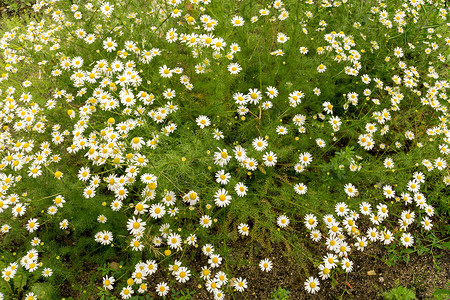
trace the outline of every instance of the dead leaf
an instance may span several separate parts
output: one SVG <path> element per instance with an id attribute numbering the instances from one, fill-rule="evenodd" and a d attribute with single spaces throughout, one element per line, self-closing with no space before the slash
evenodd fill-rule
<path id="1" fill-rule="evenodd" d="M 114 270 L 118 270 L 119 267 L 119 263 L 115 262 L 111 262 L 110 264 L 110 268 Z"/>

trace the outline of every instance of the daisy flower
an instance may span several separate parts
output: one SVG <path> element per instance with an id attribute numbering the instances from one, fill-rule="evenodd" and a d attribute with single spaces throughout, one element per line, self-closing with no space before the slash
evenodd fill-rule
<path id="1" fill-rule="evenodd" d="M 289 38 L 289 37 L 285 35 L 286 34 L 280 32 L 280 33 L 277 34 L 277 41 L 278 43 L 282 43 L 282 44 L 286 42 Z"/>
<path id="2" fill-rule="evenodd" d="M 67 219 L 62 220 L 59 224 L 60 228 L 61 229 L 67 229 L 69 224 L 69 223 Z"/>
<path id="3" fill-rule="evenodd" d="M 220 170 L 215 174 L 216 180 L 216 182 L 221 184 L 224 185 L 228 183 L 231 177 L 230 173 L 225 173 L 225 171 L 224 170 Z"/>
<path id="4" fill-rule="evenodd" d="M 260 261 L 259 266 L 263 272 L 264 271 L 269 272 L 272 268 L 272 262 L 268 259 L 264 259 Z"/>
<path id="5" fill-rule="evenodd" d="M 211 275 L 211 272 L 207 266 L 204 266 L 201 271 L 200 273 L 200 277 L 205 280 L 209 279 Z"/>
<path id="6" fill-rule="evenodd" d="M 348 211 L 348 205 L 343 202 L 338 202 L 335 207 L 335 212 L 336 210 L 337 215 L 342 217 L 347 215 Z"/>
<path id="7" fill-rule="evenodd" d="M 260 137 L 258 137 L 253 140 L 252 144 L 256 151 L 261 151 L 265 150 L 268 145 L 268 143 L 264 138 Z"/>
<path id="8" fill-rule="evenodd" d="M 401 220 L 406 222 L 408 225 L 413 223 L 415 217 L 415 213 L 410 211 L 411 210 L 405 210 L 407 211 L 402 211 L 401 218 Z"/>
<path id="9" fill-rule="evenodd" d="M 370 221 L 375 225 L 377 225 L 381 224 L 384 220 L 385 219 L 377 214 L 371 213 L 369 217 L 370 217 Z"/>
<path id="10" fill-rule="evenodd" d="M 175 91 L 171 89 L 168 89 L 164 91 L 163 94 L 164 98 L 169 99 L 169 100 L 175 97 L 176 96 L 176 92 Z M 174 108 L 175 110 L 175 107 Z"/>
<path id="11" fill-rule="evenodd" d="M 247 190 L 248 190 L 247 186 L 244 185 L 244 183 L 240 182 L 236 184 L 235 188 L 234 188 L 236 192 L 239 195 L 237 196 L 243 197 L 247 194 Z"/>
<path id="12" fill-rule="evenodd" d="M 330 234 L 329 237 L 326 237 L 325 241 L 327 248 L 327 250 L 331 251 L 335 251 L 339 246 L 340 243 L 335 234 Z"/>
<path id="13" fill-rule="evenodd" d="M 200 218 L 200 225 L 205 228 L 209 228 L 212 224 L 212 220 L 210 216 L 206 215 L 205 215 Z"/>
<path id="14" fill-rule="evenodd" d="M 38 246 L 41 242 L 42 241 L 38 238 L 36 237 L 31 240 L 31 245 L 34 246 Z"/>
<path id="15" fill-rule="evenodd" d="M 306 185 L 302 183 L 297 183 L 299 184 L 294 185 L 294 189 L 297 194 L 301 195 L 306 194 L 307 190 L 307 186 Z"/>
<path id="16" fill-rule="evenodd" d="M 314 294 L 320 290 L 320 283 L 318 279 L 313 277 L 309 277 L 305 282 L 304 284 L 305 288 L 308 293 Z"/>
<path id="17" fill-rule="evenodd" d="M 123 204 L 121 200 L 115 199 L 111 204 L 111 209 L 114 211 L 119 211 L 121 209 L 122 205 Z"/>
<path id="18" fill-rule="evenodd" d="M 215 291 L 221 287 L 221 283 L 219 282 L 214 278 L 212 280 L 211 278 L 207 280 L 206 284 L 205 284 L 207 289 L 210 293 Z"/>
<path id="19" fill-rule="evenodd" d="M 114 282 L 115 284 L 115 278 L 113 277 L 109 277 L 107 274 L 104 278 L 103 276 L 103 286 L 105 289 L 112 290 L 113 288 Z"/>
<path id="20" fill-rule="evenodd" d="M 189 203 L 190 206 L 194 205 L 199 201 L 199 197 L 197 193 L 196 192 L 191 190 L 183 196 L 183 201 Z"/>
<path id="21" fill-rule="evenodd" d="M 174 276 L 176 275 L 179 270 L 179 267 L 180 269 L 182 263 L 180 261 L 176 260 L 175 261 L 173 264 L 169 265 L 169 271 L 171 271 Z"/>
<path id="22" fill-rule="evenodd" d="M 343 258 L 341 262 L 342 269 L 347 273 L 351 272 L 353 269 L 353 262 L 351 261 L 347 258 Z"/>
<path id="23" fill-rule="evenodd" d="M 265 165 L 269 167 L 274 167 L 277 161 L 277 155 L 271 151 L 269 152 L 265 152 L 267 153 L 263 155 L 263 160 Z"/>
<path id="24" fill-rule="evenodd" d="M 150 208 L 150 214 L 152 218 L 157 219 L 158 219 L 164 216 L 166 212 L 166 211 L 163 205 L 157 204 L 152 204 L 152 205 Z"/>
<path id="25" fill-rule="evenodd" d="M 387 217 L 388 217 L 388 210 L 387 205 L 383 204 L 381 204 L 381 203 L 377 205 L 377 211 L 379 216 L 384 219 Z"/>
<path id="26" fill-rule="evenodd" d="M 322 73 L 326 71 L 327 67 L 325 65 L 321 64 L 317 67 L 317 71 L 320 73 Z"/>
<path id="27" fill-rule="evenodd" d="M 132 218 L 127 221 L 127 228 L 131 234 L 136 235 L 143 232 L 145 229 L 146 224 L 143 220 L 139 218 L 137 219 L 133 216 Z"/>
<path id="28" fill-rule="evenodd" d="M 357 242 L 355 244 L 358 250 L 360 251 L 364 251 L 365 247 L 367 247 L 368 243 L 366 237 L 362 236 L 364 237 L 357 237 Z"/>
<path id="29" fill-rule="evenodd" d="M 351 250 L 350 246 L 345 242 L 341 241 L 339 245 L 340 246 L 336 248 L 335 251 L 340 257 L 346 257 Z"/>
<path id="30" fill-rule="evenodd" d="M 317 145 L 319 146 L 317 147 L 323 148 L 327 145 L 326 144 L 324 140 L 319 138 L 315 140 Z"/>
<path id="31" fill-rule="evenodd" d="M 307 166 L 312 162 L 313 158 L 312 155 L 308 152 L 304 152 L 299 155 L 299 160 L 301 165 L 302 164 L 303 166 Z"/>
<path id="32" fill-rule="evenodd" d="M 207 116 L 201 115 L 196 118 L 196 122 L 199 127 L 203 129 L 204 128 L 210 125 L 211 124 L 210 120 Z"/>
<path id="33" fill-rule="evenodd" d="M 354 185 L 350 183 L 349 183 L 344 186 L 344 189 L 346 193 L 349 197 L 355 197 L 358 193 L 358 191 Z"/>
<path id="34" fill-rule="evenodd" d="M 166 205 L 171 206 L 175 204 L 176 202 L 176 196 L 174 192 L 172 191 L 166 191 L 162 200 Z"/>
<path id="35" fill-rule="evenodd" d="M 231 22 L 234 27 L 238 27 L 243 26 L 245 22 L 243 18 L 239 16 L 236 16 L 231 19 Z"/>
<path id="36" fill-rule="evenodd" d="M 42 270 L 42 275 L 45 277 L 49 277 L 51 276 L 53 272 L 52 273 L 52 269 L 48 268 L 44 268 L 43 272 Z"/>
<path id="37" fill-rule="evenodd" d="M 240 93 L 235 93 L 233 96 L 233 101 L 234 99 L 235 103 L 239 105 L 240 104 L 244 105 L 248 103 L 247 97 L 244 94 Z"/>
<path id="38" fill-rule="evenodd" d="M 216 267 L 220 266 L 220 265 L 222 261 L 222 257 L 218 254 L 214 254 L 210 255 L 208 262 L 211 266 L 212 268 L 216 268 Z"/>
<path id="39" fill-rule="evenodd" d="M 414 242 L 414 237 L 409 233 L 404 232 L 401 237 L 400 239 L 404 247 L 405 246 L 407 248 L 412 246 Z"/>
<path id="40" fill-rule="evenodd" d="M 266 101 L 262 103 L 262 109 L 267 110 L 273 107 L 273 103 L 270 101 Z"/>
<path id="41" fill-rule="evenodd" d="M 215 139 L 218 140 L 220 140 L 224 138 L 223 132 L 216 128 L 213 134 Z"/>
<path id="42" fill-rule="evenodd" d="M 117 47 L 117 43 L 110 37 L 103 41 L 103 49 L 104 49 L 108 52 L 110 52 L 115 51 Z"/>
<path id="43" fill-rule="evenodd" d="M 140 150 L 145 144 L 145 140 L 144 142 L 143 138 L 139 137 L 134 137 L 131 142 L 131 146 L 133 150 Z"/>
<path id="44" fill-rule="evenodd" d="M 288 217 L 284 215 L 282 215 L 277 218 L 277 225 L 282 228 L 287 227 L 289 225 L 290 221 Z"/>
<path id="45" fill-rule="evenodd" d="M 31 233 L 38 229 L 39 227 L 38 219 L 34 218 L 30 219 L 29 219 L 26 225 L 26 229 Z"/>
<path id="46" fill-rule="evenodd" d="M 100 10 L 104 15 L 108 17 L 111 16 L 112 13 L 114 9 L 114 5 L 112 5 L 108 2 L 104 2 L 100 8 Z"/>
<path id="47" fill-rule="evenodd" d="M 280 135 L 286 135 L 288 133 L 288 129 L 286 127 L 279 125 L 281 126 L 277 126 L 276 131 L 277 134 Z"/>
<path id="48" fill-rule="evenodd" d="M 30 292 L 26 294 L 24 298 L 24 299 L 29 300 L 36 300 L 38 299 L 36 295 L 32 292 Z M 0 293 L 0 297 L 1 295 L 0 299 L 3 299 L 3 294 Z"/>
<path id="49" fill-rule="evenodd" d="M 395 198 L 395 191 L 393 191 L 391 186 L 389 185 L 387 185 L 383 187 L 383 192 L 384 196 L 388 199 L 393 198 Z"/>
<path id="50" fill-rule="evenodd" d="M 136 204 L 134 212 L 135 215 L 147 213 L 149 208 L 149 205 L 144 202 L 140 202 Z M 105 219 L 107 218 L 102 215 L 104 218 Z M 106 220 L 105 221 L 106 223 Z"/>
<path id="51" fill-rule="evenodd" d="M 180 267 L 175 275 L 175 278 L 178 282 L 183 283 L 184 283 L 189 280 L 191 276 L 191 271 L 187 269 L 189 268 L 184 267 Z"/>
<path id="52" fill-rule="evenodd" d="M 151 275 L 155 273 L 157 271 L 158 267 L 158 266 L 155 260 L 147 260 L 143 266 L 145 268 L 147 275 Z"/>
<path id="53" fill-rule="evenodd" d="M 306 120 L 306 116 L 299 114 L 298 114 L 294 116 L 292 120 L 293 120 L 293 123 L 297 126 L 303 126 L 305 124 Z"/>
<path id="54" fill-rule="evenodd" d="M 410 194 L 408 193 L 402 193 L 400 196 L 403 201 L 404 201 L 405 205 L 412 203 L 412 198 Z"/>
<path id="55" fill-rule="evenodd" d="M 26 207 L 25 205 L 21 203 L 17 203 L 17 205 L 12 209 L 12 213 L 14 217 L 21 216 L 23 216 L 24 215 L 26 211 Z"/>
<path id="56" fill-rule="evenodd" d="M 238 277 L 240 278 L 236 278 L 235 283 L 234 282 L 233 286 L 238 292 L 243 292 L 247 287 L 247 280 L 242 278 L 243 277 Z"/>
<path id="57" fill-rule="evenodd" d="M 323 221 L 327 227 L 333 223 L 337 222 L 336 221 L 333 215 L 329 214 L 328 214 L 324 216 L 323 217 Z"/>
<path id="58" fill-rule="evenodd" d="M 219 152 L 215 152 L 214 154 L 215 164 L 220 166 L 222 167 L 225 165 L 227 165 L 231 158 L 232 157 L 228 154 L 227 149 L 222 149 L 218 148 L 219 150 Z"/>
<path id="59" fill-rule="evenodd" d="M 414 199 L 416 203 L 416 207 L 417 206 L 421 209 L 425 209 L 426 203 L 426 199 L 424 195 L 425 194 L 419 193 L 415 193 L 414 195 Z"/>
<path id="60" fill-rule="evenodd" d="M 249 228 L 248 224 L 241 223 L 238 227 L 238 230 L 239 234 L 246 236 L 248 236 L 249 232 Z"/>
<path id="61" fill-rule="evenodd" d="M 85 181 L 89 180 L 90 176 L 90 169 L 87 167 L 81 167 L 79 171 L 77 176 L 80 181 Z"/>
<path id="62" fill-rule="evenodd" d="M 320 269 L 319 275 L 322 280 L 329 278 L 331 273 L 331 268 L 326 264 L 320 264 L 318 268 Z"/>
<path id="63" fill-rule="evenodd" d="M 298 163 L 294 165 L 294 169 L 296 173 L 300 173 L 304 172 L 305 168 L 302 164 Z"/>
<path id="64" fill-rule="evenodd" d="M 255 159 L 251 158 L 247 158 L 246 160 L 242 161 L 242 163 L 248 170 L 253 171 L 257 169 L 258 163 Z"/>
<path id="65" fill-rule="evenodd" d="M 431 229 L 433 225 L 431 219 L 428 217 L 424 217 L 422 221 L 421 220 L 421 224 L 426 231 L 430 230 Z"/>
<path id="66" fill-rule="evenodd" d="M 443 159 L 439 157 L 435 161 L 435 166 L 438 170 L 442 170 L 447 168 L 447 162 Z"/>
<path id="67" fill-rule="evenodd" d="M 430 205 L 426 204 L 428 205 L 425 205 L 424 209 L 428 216 L 431 217 L 434 215 L 434 207 Z"/>
<path id="68" fill-rule="evenodd" d="M 318 224 L 316 216 L 313 214 L 307 214 L 306 216 L 305 214 L 304 220 L 305 226 L 306 226 L 308 230 L 310 230 L 314 229 L 317 225 Z"/>
<path id="69" fill-rule="evenodd" d="M 394 237 L 392 233 L 388 230 L 384 232 L 379 237 L 381 241 L 383 241 L 384 244 L 387 245 L 391 244 L 394 239 Z"/>
<path id="70" fill-rule="evenodd" d="M 278 90 L 274 87 L 271 86 L 267 87 L 266 95 L 271 99 L 272 99 L 278 96 Z"/>
<path id="71" fill-rule="evenodd" d="M 258 104 L 261 99 L 262 99 L 261 92 L 257 89 L 249 89 L 249 93 L 247 95 L 247 100 L 252 104 Z"/>
<path id="72" fill-rule="evenodd" d="M 158 284 L 155 289 L 158 294 L 158 295 L 162 297 L 167 295 L 169 291 L 170 290 L 168 285 L 164 282 L 162 282 Z"/>
<path id="73" fill-rule="evenodd" d="M 213 254 L 214 252 L 214 247 L 210 244 L 206 244 L 202 247 L 202 251 L 204 255 L 209 256 Z"/>
<path id="74" fill-rule="evenodd" d="M 310 237 L 312 241 L 317 242 L 319 242 L 321 240 L 322 236 L 321 232 L 318 230 L 312 230 L 310 233 Z"/>
<path id="75" fill-rule="evenodd" d="M 216 274 L 215 279 L 223 285 L 227 283 L 228 281 L 227 275 L 222 271 L 220 271 Z"/>
<path id="76" fill-rule="evenodd" d="M 364 202 L 359 205 L 359 209 L 363 215 L 369 215 L 372 211 L 372 207 L 369 203 L 365 202 Z"/>
<path id="77" fill-rule="evenodd" d="M 399 58 L 403 57 L 403 52 L 402 48 L 398 47 L 397 46 L 394 50 L 394 56 L 398 57 Z"/>
<path id="78" fill-rule="evenodd" d="M 113 237 L 112 232 L 108 231 L 102 231 L 101 234 L 100 243 L 103 245 L 109 245 L 113 241 Z"/>
<path id="79" fill-rule="evenodd" d="M 384 161 L 384 167 L 390 169 L 394 168 L 394 163 L 392 159 L 390 158 L 386 158 Z"/>
<path id="80" fill-rule="evenodd" d="M 227 68 L 230 73 L 231 74 L 236 75 L 234 74 L 239 74 L 242 69 L 242 67 L 237 63 L 230 63 Z"/>
<path id="81" fill-rule="evenodd" d="M 413 175 L 413 178 L 417 180 L 421 183 L 424 183 L 425 181 L 425 175 L 423 173 L 419 172 L 415 172 Z"/>
<path id="82" fill-rule="evenodd" d="M 419 192 L 420 188 L 420 183 L 415 179 L 408 181 L 407 186 L 408 191 L 415 193 Z"/>
<path id="83" fill-rule="evenodd" d="M 165 65 L 161 66 L 163 67 L 159 67 L 159 75 L 164 78 L 168 78 L 172 77 L 173 74 L 171 70 Z"/>
<path id="84" fill-rule="evenodd" d="M 289 94 L 289 102 L 290 106 L 295 107 L 299 104 L 301 103 L 301 99 L 304 98 L 305 94 L 301 91 L 295 91 Z"/>
<path id="85" fill-rule="evenodd" d="M 247 151 L 245 149 L 238 145 L 233 149 L 234 155 L 235 158 L 240 162 L 242 162 L 247 156 Z"/>
<path id="86" fill-rule="evenodd" d="M 222 290 L 218 289 L 217 288 L 214 292 L 214 294 L 215 300 L 221 300 L 225 299 L 225 295 Z"/>
<path id="87" fill-rule="evenodd" d="M 130 247 L 131 247 L 133 251 L 143 251 L 141 250 L 145 247 L 144 246 L 140 241 L 140 237 L 135 237 L 137 238 L 132 239 L 130 243 Z M 136 283 L 138 283 L 137 281 Z"/>
<path id="88" fill-rule="evenodd" d="M 181 244 L 182 240 L 180 235 L 176 233 L 172 233 L 167 236 L 167 243 L 171 249 L 177 249 L 181 247 Z"/>
<path id="89" fill-rule="evenodd" d="M 246 107 L 242 105 L 237 108 L 237 113 L 240 115 L 246 115 L 249 111 L 250 110 Z"/>
<path id="90" fill-rule="evenodd" d="M 232 199 L 231 195 L 228 195 L 228 191 L 227 191 L 224 189 L 220 189 L 215 193 L 214 198 L 215 196 L 215 204 L 220 207 L 225 207 L 229 205 Z"/>
<path id="91" fill-rule="evenodd" d="M 234 53 L 240 52 L 241 50 L 240 46 L 238 46 L 240 45 L 236 43 L 232 43 L 230 46 L 230 51 Z"/>

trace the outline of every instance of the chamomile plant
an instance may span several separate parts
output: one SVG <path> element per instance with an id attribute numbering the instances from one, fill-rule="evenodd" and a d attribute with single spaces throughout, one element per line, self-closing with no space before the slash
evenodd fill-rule
<path id="1" fill-rule="evenodd" d="M 443 71 L 449 44 L 446 1 L 400 1 L 388 4 L 378 1 L 315 1 L 117 0 L 101 1 L 38 0 L 32 7 L 32 19 L 1 29 L 0 93 L 1 117 L 0 205 L 2 290 L 9 297 L 33 293 L 47 281 L 54 286 L 70 286 L 87 266 L 120 261 L 120 268 L 109 269 L 93 283 L 106 295 L 127 299 L 144 294 L 162 298 L 194 281 L 204 287 L 204 292 L 212 299 L 224 299 L 235 293 L 244 293 L 256 284 L 239 270 L 231 249 L 239 244 L 252 249 L 256 243 L 264 245 L 268 252 L 281 243 L 289 245 L 288 255 L 299 265 L 312 264 L 316 273 L 302 275 L 305 293 L 320 294 L 322 283 L 337 274 L 357 271 L 351 255 L 377 244 L 410 248 L 432 231 L 439 214 L 449 213 L 441 205 L 441 196 L 450 184 L 447 162 L 450 151 L 447 104 L 449 84 Z M 269 276 L 277 266 L 269 257 L 252 261 L 238 253 L 242 263 Z M 52 297 L 76 296 L 76 290 L 51 289 Z M 323 254 L 312 251 L 309 243 L 320 243 Z"/>

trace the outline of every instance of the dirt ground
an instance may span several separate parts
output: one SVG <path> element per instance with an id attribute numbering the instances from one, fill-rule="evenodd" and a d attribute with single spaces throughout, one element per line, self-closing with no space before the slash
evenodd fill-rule
<path id="1" fill-rule="evenodd" d="M 396 279 L 398 284 L 414 290 L 418 299 L 429 299 L 436 288 L 443 288 L 450 282 L 450 253 L 438 253 L 442 255 L 437 265 L 441 270 L 434 266 L 432 255 L 422 255 L 412 254 L 408 264 L 400 260 L 395 266 L 390 267 L 376 259 L 362 253 L 354 253 L 352 257 L 355 270 L 347 275 L 341 274 L 336 278 L 337 284 L 333 287 L 330 280 L 321 280 L 321 289 L 317 295 L 308 294 L 303 287 L 304 275 L 299 274 L 299 270 L 291 265 L 284 257 L 273 258 L 274 267 L 270 274 L 262 273 L 259 269 L 249 270 L 247 276 L 252 282 L 248 290 L 246 299 L 268 299 L 274 288 L 281 287 L 290 291 L 290 299 L 382 299 L 381 293 L 396 287 Z M 377 255 L 387 251 L 381 247 L 369 249 L 366 254 Z M 317 276 L 317 270 L 311 270 L 311 275 Z"/>
<path id="2" fill-rule="evenodd" d="M 407 287 L 415 292 L 417 299 L 434 299 L 432 293 L 437 289 L 449 289 L 450 281 L 450 252 L 440 250 L 434 252 L 434 256 L 439 258 L 433 263 L 433 256 L 429 254 L 419 256 L 415 253 L 411 254 L 409 264 L 400 259 L 395 265 L 390 267 L 377 258 L 387 256 L 387 250 L 381 245 L 373 245 L 362 253 L 357 251 L 350 255 L 354 263 L 354 271 L 348 274 L 340 274 L 335 277 L 335 283 L 332 287 L 332 280 L 321 280 L 319 293 L 312 295 L 307 293 L 304 288 L 304 282 L 305 276 L 303 270 L 295 266 L 279 251 L 280 256 L 263 256 L 264 251 L 252 258 L 257 262 L 264 258 L 270 258 L 273 263 L 273 269 L 267 273 L 262 271 L 255 265 L 243 267 L 232 271 L 248 280 L 248 290 L 243 294 L 235 293 L 231 298 L 229 294 L 227 299 L 269 299 L 272 292 L 279 287 L 289 291 L 289 299 L 295 300 L 300 299 L 383 299 L 382 293 L 399 285 Z M 213 299 L 204 287 L 198 288 L 199 282 L 194 279 L 184 285 L 179 285 L 175 288 L 195 290 L 194 299 Z M 310 266 L 309 272 L 310 276 L 317 276 L 318 270 Z M 202 266 L 202 259 L 198 264 Z"/>
<path id="3" fill-rule="evenodd" d="M 273 268 L 269 273 L 262 272 L 258 266 L 245 267 L 236 272 L 248 280 L 248 291 L 243 294 L 235 293 L 234 299 L 270 299 L 271 292 L 279 287 L 289 291 L 289 299 L 383 299 L 382 293 L 399 285 L 407 287 L 415 292 L 417 299 L 433 299 L 432 293 L 438 288 L 449 288 L 450 280 L 450 253 L 443 251 L 438 252 L 434 255 L 442 255 L 434 265 L 432 254 L 419 256 L 413 253 L 408 264 L 401 260 L 394 266 L 390 267 L 369 255 L 380 256 L 386 253 L 386 249 L 381 246 L 378 248 L 367 249 L 366 254 L 356 253 L 352 254 L 355 270 L 347 275 L 341 274 L 335 278 L 337 282 L 335 286 L 331 285 L 331 280 L 321 280 L 321 290 L 315 295 L 308 294 L 304 288 L 304 275 L 283 256 L 271 257 Z M 189 289 L 195 290 L 194 299 L 213 299 L 204 288 L 199 289 L 193 281 Z M 317 276 L 317 270 L 311 269 L 309 274 Z"/>

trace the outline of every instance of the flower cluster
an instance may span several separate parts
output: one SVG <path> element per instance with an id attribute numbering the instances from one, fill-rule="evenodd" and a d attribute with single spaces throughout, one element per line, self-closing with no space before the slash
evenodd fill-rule
<path id="1" fill-rule="evenodd" d="M 353 6 L 350 1 L 274 1 L 249 5 L 235 0 L 223 5 L 210 0 L 152 1 L 144 11 L 121 1 L 60 1 L 40 0 L 31 7 L 43 19 L 9 29 L 1 35 L 0 101 L 2 126 L 0 134 L 0 198 L 1 232 L 5 253 L 19 252 L 6 256 L 1 278 L 9 282 L 19 272 L 39 272 L 45 279 L 58 271 L 52 265 L 58 243 L 76 245 L 75 240 L 89 238 L 105 256 L 104 262 L 115 259 L 113 255 L 124 257 L 124 268 L 102 274 L 102 294 L 128 299 L 137 293 L 168 298 L 170 292 L 191 280 L 197 280 L 215 300 L 236 292 L 243 292 L 255 283 L 228 271 L 229 245 L 220 239 L 238 240 L 250 248 L 251 241 L 277 240 L 290 235 L 323 243 L 327 253 L 318 258 L 318 275 L 303 278 L 305 290 L 314 294 L 320 290 L 320 281 L 333 277 L 338 267 L 348 274 L 357 268 L 350 255 L 355 251 L 364 251 L 374 243 L 412 247 L 432 229 L 439 198 L 431 190 L 441 191 L 450 185 L 447 156 L 450 152 L 448 100 L 449 83 L 442 77 L 445 47 L 450 46 L 450 39 L 444 35 L 448 10 L 440 1 L 400 1 L 399 5 L 364 3 Z M 250 264 L 264 272 L 270 272 L 276 264 L 267 258 Z M 432 11 L 436 26 L 422 26 Z M 295 226 L 303 218 L 306 229 Z M 357 17 L 366 14 L 364 22 Z"/>

